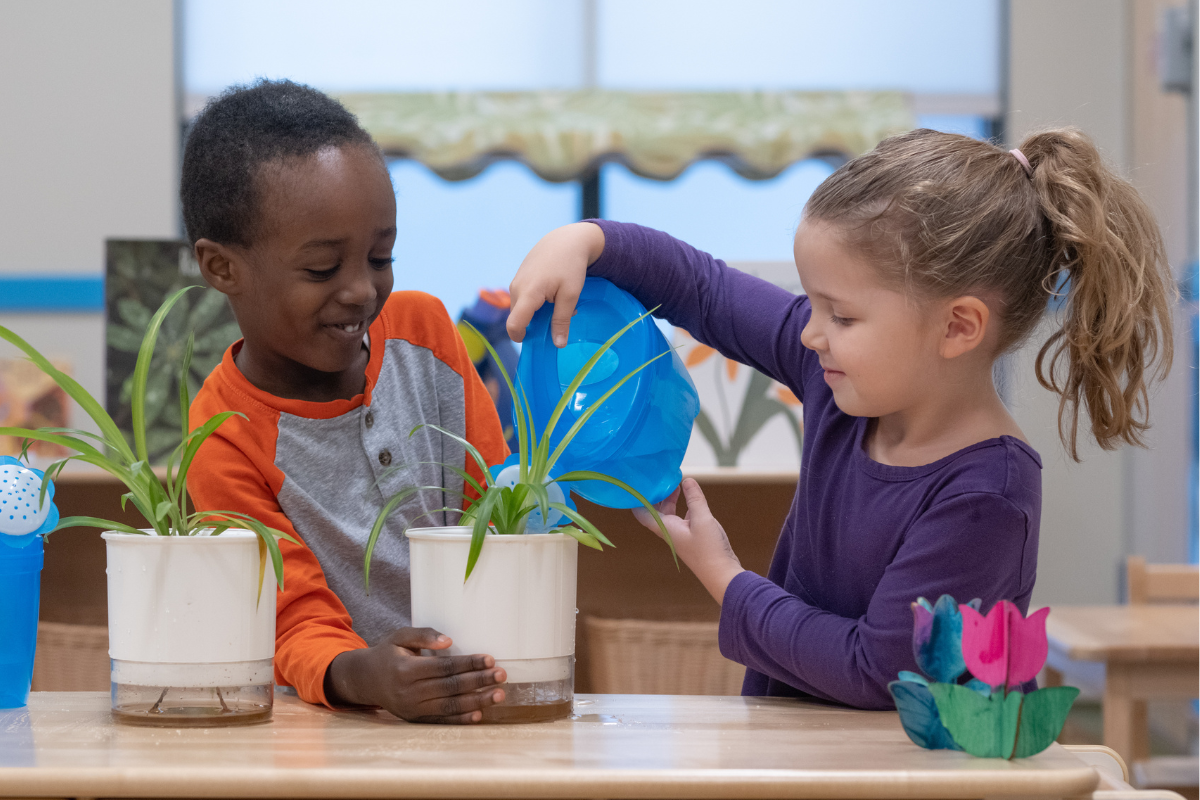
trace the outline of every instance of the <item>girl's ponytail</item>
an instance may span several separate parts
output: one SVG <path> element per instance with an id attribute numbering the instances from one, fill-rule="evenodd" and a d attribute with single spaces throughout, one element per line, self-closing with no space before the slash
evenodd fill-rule
<path id="1" fill-rule="evenodd" d="M 1049 290 L 1066 290 L 1065 320 L 1040 350 L 1036 363 L 1039 383 L 1060 395 L 1059 432 L 1073 459 L 1078 460 L 1078 426 L 1081 406 L 1090 419 L 1093 436 L 1103 449 L 1113 449 L 1123 442 L 1141 446 L 1148 426 L 1148 383 L 1165 378 L 1173 357 L 1171 306 L 1175 291 L 1162 240 L 1152 213 L 1131 185 L 1108 169 L 1092 142 L 1078 129 L 1066 128 L 1030 135 L 1019 147 L 1032 166 L 1032 183 L 1050 227 L 1054 260 L 1045 278 Z"/>

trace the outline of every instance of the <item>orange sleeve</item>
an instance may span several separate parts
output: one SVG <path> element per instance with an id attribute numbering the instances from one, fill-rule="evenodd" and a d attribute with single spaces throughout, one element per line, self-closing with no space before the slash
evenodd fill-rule
<path id="1" fill-rule="evenodd" d="M 350 614 L 329 586 L 317 558 L 307 547 L 280 541 L 285 587 L 277 593 L 276 644 L 274 666 L 276 683 L 293 686 L 304 701 L 331 706 L 324 692 L 324 678 L 331 661 L 342 652 L 367 647 L 366 642 L 352 630 Z M 189 471 L 189 487 L 196 510 L 225 510 L 243 513 L 303 541 L 277 502 L 284 475 L 273 465 L 278 414 L 266 411 L 261 418 L 231 417 L 200 449 Z M 190 410 L 193 427 L 221 409 L 203 401 L 203 391 Z"/>

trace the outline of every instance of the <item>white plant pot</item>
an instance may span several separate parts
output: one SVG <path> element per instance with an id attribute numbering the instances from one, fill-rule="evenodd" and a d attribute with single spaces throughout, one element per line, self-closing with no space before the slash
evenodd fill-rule
<path id="1" fill-rule="evenodd" d="M 452 646 L 438 655 L 489 654 L 507 672 L 506 701 L 483 712 L 485 721 L 508 722 L 549 720 L 570 714 L 573 697 L 573 682 L 578 542 L 565 534 L 488 535 L 470 578 L 464 581 L 471 536 L 471 527 L 409 529 L 412 625 L 433 628 L 453 639 Z"/>
<path id="2" fill-rule="evenodd" d="M 120 721 L 174 726 L 242 724 L 269 720 L 273 701 L 273 659 L 275 639 L 276 588 L 273 566 L 267 558 L 260 594 L 258 538 L 252 531 L 231 529 L 219 535 L 163 536 L 106 532 L 110 656 L 112 660 L 113 713 Z"/>

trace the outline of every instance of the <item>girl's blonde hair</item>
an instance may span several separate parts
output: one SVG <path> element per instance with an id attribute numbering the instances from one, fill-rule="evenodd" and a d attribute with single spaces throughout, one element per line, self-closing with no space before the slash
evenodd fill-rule
<path id="1" fill-rule="evenodd" d="M 1040 384 L 1060 395 L 1059 433 L 1072 458 L 1079 461 L 1077 436 L 1081 406 L 1090 418 L 1092 435 L 1104 450 L 1124 442 L 1142 446 L 1149 424 L 1148 383 L 1164 378 L 1172 361 L 1171 307 L 1175 291 L 1160 234 L 1152 213 L 1131 185 L 1107 168 L 1092 141 L 1078 129 L 1062 128 L 1029 135 L 1019 146 L 1032 168 L 1031 176 L 1015 155 L 988 142 L 922 129 L 891 137 L 870 152 L 845 164 L 817 189 L 806 204 L 805 218 L 832 224 L 850 245 L 879 267 L 886 280 L 924 299 L 979 295 L 1001 322 L 999 355 L 1029 338 L 1053 296 L 1065 297 L 1064 321 L 1040 349 L 1035 366 Z"/>

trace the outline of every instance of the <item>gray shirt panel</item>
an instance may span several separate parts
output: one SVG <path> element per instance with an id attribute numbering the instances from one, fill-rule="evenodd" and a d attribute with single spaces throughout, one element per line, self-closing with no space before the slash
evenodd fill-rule
<path id="1" fill-rule="evenodd" d="M 457 441 L 427 428 L 408 435 L 418 424 L 431 423 L 465 437 L 465 399 L 463 378 L 428 349 L 401 339 L 387 340 L 380 375 L 370 403 L 335 418 L 316 419 L 280 414 L 275 464 L 286 476 L 278 498 L 281 508 L 320 563 L 328 584 L 350 612 L 354 630 L 372 645 L 395 629 L 411 625 L 408 542 L 403 532 L 408 526 L 425 527 L 457 524 L 458 515 L 436 509 L 462 506 L 460 497 L 424 489 L 405 500 L 388 519 L 372 554 L 370 595 L 363 588 L 363 560 L 366 544 L 377 513 L 389 497 L 409 486 L 462 487 L 460 477 L 427 461 L 464 466 L 466 451 Z"/>

